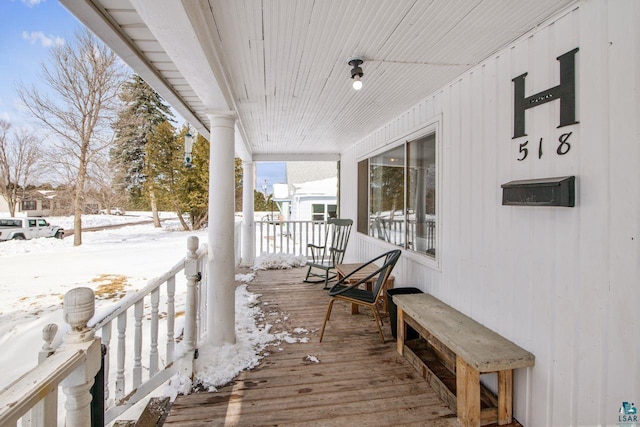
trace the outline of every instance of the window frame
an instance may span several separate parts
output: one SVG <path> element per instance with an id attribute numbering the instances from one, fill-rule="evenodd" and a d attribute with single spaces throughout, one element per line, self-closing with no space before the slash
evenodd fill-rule
<path id="1" fill-rule="evenodd" d="M 338 218 L 338 207 L 337 203 L 331 203 L 326 202 L 322 203 L 311 203 L 311 215 L 312 221 L 327 221 L 331 218 Z M 314 210 L 316 206 L 323 206 L 323 212 L 315 212 Z M 335 216 L 333 217 L 331 215 L 330 206 L 335 206 Z M 313 217 L 321 215 L 324 217 L 321 219 L 316 219 Z"/>
<path id="2" fill-rule="evenodd" d="M 441 264 L 443 248 L 443 227 L 442 202 L 443 184 L 442 147 L 442 132 L 441 117 L 438 117 L 424 125 L 388 142 L 379 148 L 357 158 L 356 165 L 360 166 L 362 161 L 366 161 L 367 167 L 366 179 L 367 185 L 366 221 L 367 219 L 366 233 L 362 232 L 361 224 L 358 224 L 357 231 L 360 236 L 372 242 L 395 248 L 402 248 L 403 256 L 421 264 L 436 270 L 441 270 Z M 406 195 L 408 174 L 406 173 L 407 167 L 406 153 L 408 144 L 429 136 L 434 133 L 435 138 L 436 191 L 435 204 L 436 227 L 435 234 L 436 242 L 435 246 L 436 250 L 435 257 L 407 248 L 406 240 L 403 247 L 379 239 L 369 235 L 369 213 L 371 209 L 371 202 L 370 191 L 371 187 L 370 170 L 370 159 L 376 156 L 392 150 L 400 146 L 404 146 L 405 157 L 404 162 L 405 174 L 404 178 L 405 216 L 406 214 Z M 360 211 L 358 202 L 357 216 L 359 220 L 365 217 Z M 361 197 L 359 188 L 358 196 Z M 357 179 L 360 180 L 360 174 Z"/>
<path id="3" fill-rule="evenodd" d="M 38 210 L 37 204 L 37 200 L 22 200 L 21 203 L 21 211 L 34 211 Z"/>

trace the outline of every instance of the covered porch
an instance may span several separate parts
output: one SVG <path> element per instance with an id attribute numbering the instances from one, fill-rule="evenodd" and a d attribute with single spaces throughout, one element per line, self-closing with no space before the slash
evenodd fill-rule
<path id="1" fill-rule="evenodd" d="M 247 285 L 249 290 L 260 295 L 259 300 L 267 322 L 273 324 L 275 330 L 302 331 L 296 338 L 308 338 L 308 342 L 284 343 L 268 349 L 269 353 L 258 367 L 241 373 L 232 383 L 212 393 L 200 392 L 178 397 L 171 408 L 164 425 L 174 427 L 213 425 L 285 425 L 326 426 L 366 425 L 370 426 L 401 425 L 456 426 L 456 416 L 408 361 L 397 352 L 387 318 L 383 327 L 386 343 L 381 344 L 373 317 L 362 309 L 359 315 L 352 315 L 349 306 L 344 303 L 336 303 L 323 340 L 319 343 L 319 334 L 329 298 L 322 285 L 303 283 L 305 268 L 258 271 L 254 280 Z M 511 426 L 521 425 L 514 421 Z"/>
<path id="2" fill-rule="evenodd" d="M 637 378 L 640 371 L 640 348 L 620 337 L 640 334 L 639 288 L 640 194 L 635 183 L 640 182 L 639 82 L 640 8 L 637 0 L 405 1 L 240 1 L 60 0 L 66 7 L 113 49 L 211 143 L 209 208 L 220 219 L 209 226 L 206 291 L 207 343 L 218 345 L 234 342 L 233 255 L 238 248 L 233 235 L 234 156 L 242 159 L 245 171 L 244 218 L 253 218 L 254 165 L 262 161 L 322 160 L 339 162 L 339 216 L 356 222 L 345 261 L 359 263 L 398 246 L 404 251 L 395 271 L 396 286 L 416 286 L 535 354 L 536 366 L 514 375 L 514 417 L 526 425 L 613 425 L 640 394 Z M 504 184 L 557 181 L 561 177 L 575 178 L 571 201 L 560 205 L 530 190 L 511 203 L 504 198 Z M 419 216 L 424 242 L 396 238 L 395 219 L 410 223 Z M 243 223 L 242 264 L 252 264 L 256 224 L 250 219 Z M 414 185 L 390 185 L 384 174 L 372 178 L 375 166 L 400 172 L 396 182 Z M 337 316 L 328 331 L 327 346 L 354 338 L 338 337 Z M 300 308 L 300 317 L 315 310 L 313 297 Z M 378 228 L 370 228 L 371 215 L 379 216 Z M 361 90 L 351 89 L 356 76 L 362 80 Z M 373 192 L 380 188 L 396 188 L 393 194 Z M 380 346 L 372 333 L 370 351 Z"/>

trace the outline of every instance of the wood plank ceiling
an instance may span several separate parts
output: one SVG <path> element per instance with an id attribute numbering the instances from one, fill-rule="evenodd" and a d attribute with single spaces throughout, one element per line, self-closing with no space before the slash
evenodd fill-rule
<path id="1" fill-rule="evenodd" d="M 219 62 L 218 83 L 228 99 L 228 107 L 237 111 L 242 134 L 252 155 L 269 155 L 338 153 L 433 93 L 464 72 L 576 0 L 233 0 L 183 1 L 193 29 L 199 35 L 200 47 L 208 58 L 215 56 Z M 200 95 L 201 88 L 188 83 L 203 80 L 194 78 L 198 68 L 215 67 L 210 61 L 186 68 L 169 55 L 167 47 L 158 41 L 168 38 L 159 32 L 181 32 L 179 25 L 161 25 L 157 22 L 143 22 L 134 5 L 145 0 L 89 0 L 112 25 L 122 34 L 157 74 L 159 84 L 167 88 L 155 88 L 162 94 L 173 92 L 207 129 L 208 123 L 205 112 L 209 107 Z M 363 90 L 352 90 L 348 60 L 352 56 L 364 56 Z M 62 0 L 73 13 L 75 0 Z"/>

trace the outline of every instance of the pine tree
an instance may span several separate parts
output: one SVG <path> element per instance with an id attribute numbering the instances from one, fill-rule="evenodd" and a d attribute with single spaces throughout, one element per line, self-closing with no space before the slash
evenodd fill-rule
<path id="1" fill-rule="evenodd" d="M 180 195 L 183 191 L 184 180 L 182 176 L 186 170 L 183 166 L 183 149 L 182 140 L 176 133 L 176 129 L 166 120 L 159 124 L 149 137 L 146 153 L 145 179 L 145 187 L 150 193 L 155 195 L 157 203 L 165 209 L 175 211 L 184 229 L 188 231 L 189 227 L 183 217 L 184 210 L 189 207 L 181 200 Z"/>
<path id="2" fill-rule="evenodd" d="M 115 134 L 115 145 L 110 154 L 116 171 L 116 175 L 122 179 L 119 185 L 126 189 L 134 205 L 141 207 L 145 195 L 142 190 L 146 179 L 145 172 L 145 163 L 146 147 L 149 136 L 159 124 L 165 121 L 174 122 L 174 117 L 170 109 L 158 93 L 153 90 L 140 76 L 135 75 L 123 85 L 120 94 L 120 98 L 124 105 L 118 114 L 118 118 L 114 126 Z M 152 205 L 154 205 L 155 196 L 152 192 L 148 194 Z"/>

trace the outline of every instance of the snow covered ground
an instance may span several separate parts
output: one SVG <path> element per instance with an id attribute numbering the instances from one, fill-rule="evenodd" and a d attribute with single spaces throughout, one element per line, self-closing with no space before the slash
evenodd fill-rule
<path id="1" fill-rule="evenodd" d="M 134 225 L 101 231 L 83 233 L 83 245 L 74 248 L 72 239 L 37 239 L 25 241 L 0 242 L 0 349 L 0 389 L 9 384 L 36 364 L 37 354 L 42 345 L 41 332 L 43 326 L 49 323 L 62 324 L 62 298 L 67 291 L 75 287 L 86 286 L 95 289 L 116 276 L 121 290 L 112 297 L 97 300 L 97 311 L 111 304 L 114 300 L 145 286 L 149 279 L 156 277 L 168 270 L 185 255 L 187 238 L 192 235 L 198 236 L 202 242 L 206 241 L 206 231 L 182 231 L 177 218 L 164 214 L 163 228 L 155 229 L 152 224 Z M 304 341 L 305 337 L 292 339 L 288 333 L 269 334 L 270 325 L 265 324 L 256 296 L 247 291 L 245 286 L 240 286 L 236 292 L 237 308 L 246 314 L 237 317 L 238 345 L 220 349 L 200 348 L 202 363 L 198 377 L 211 388 L 229 381 L 241 370 L 255 366 L 261 358 L 260 354 L 268 343 L 282 341 Z M 125 216 L 91 215 L 83 218 L 83 226 L 90 227 L 126 222 L 136 222 L 150 218 L 149 213 Z M 285 268 L 303 263 L 305 259 L 272 255 L 257 259 L 257 268 Z M 47 218 L 51 223 L 72 229 L 72 217 L 59 218 Z M 252 274 L 236 277 L 237 281 L 250 281 Z M 61 330 L 56 340 L 60 340 Z"/>

